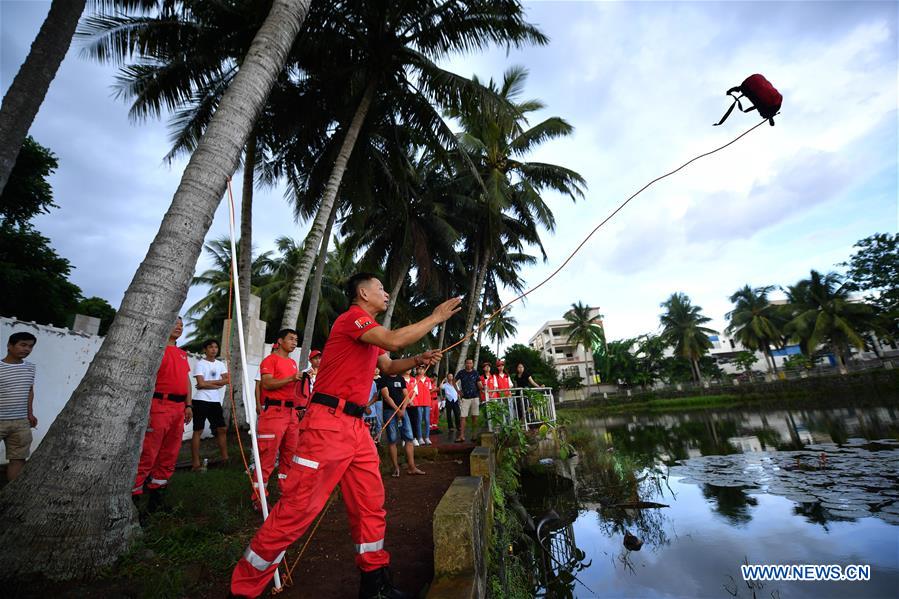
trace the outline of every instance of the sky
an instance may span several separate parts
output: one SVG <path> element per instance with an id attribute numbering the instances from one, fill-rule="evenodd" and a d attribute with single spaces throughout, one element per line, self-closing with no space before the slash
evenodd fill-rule
<path id="1" fill-rule="evenodd" d="M 511 310 L 520 331 L 510 342 L 527 342 L 544 321 L 560 318 L 573 301 L 601 307 L 608 340 L 657 331 L 660 303 L 675 292 L 684 292 L 723 331 L 731 293 L 744 285 L 789 285 L 808 275 L 810 270 L 829 271 L 848 258 L 856 241 L 880 231 L 894 233 L 899 229 L 899 154 L 897 2 L 525 2 L 529 17 L 551 38 L 549 45 L 448 57 L 442 65 L 459 74 L 499 79 L 512 64 L 529 70 L 524 97 L 540 99 L 546 107 L 531 118 L 532 125 L 549 116 L 564 117 L 575 129 L 571 136 L 544 144 L 526 159 L 563 165 L 581 173 L 589 184 L 583 201 L 549 193 L 545 196 L 556 217 L 555 231 L 543 234 L 548 260 L 521 273 L 529 287 L 543 280 L 610 211 L 649 180 L 729 141 L 759 121 L 755 114 L 734 113 L 722 127 L 712 127 L 729 105 L 725 91 L 753 73 L 763 73 L 784 95 L 782 114 L 723 151 L 702 160 L 649 188 L 600 229 L 557 277 Z M 58 155 L 60 166 L 51 181 L 59 209 L 35 219 L 35 225 L 74 266 L 71 278 L 87 296 L 102 296 L 117 308 L 173 196 L 187 160 L 164 164 L 170 138 L 164 120 L 129 121 L 127 102 L 115 95 L 115 67 L 93 63 L 81 56 L 83 45 L 75 40 L 29 133 Z M 0 91 L 6 92 L 48 10 L 49 0 L 1 0 L 0 5 Z M 296 223 L 280 187 L 257 190 L 254 200 L 254 241 L 257 251 L 271 250 L 281 234 L 303 239 L 309 223 Z M 228 235 L 227 213 L 222 203 L 206 239 Z M 190 306 L 204 295 L 203 288 L 192 288 L 184 305 Z M 201 256 L 198 272 L 209 265 Z"/>

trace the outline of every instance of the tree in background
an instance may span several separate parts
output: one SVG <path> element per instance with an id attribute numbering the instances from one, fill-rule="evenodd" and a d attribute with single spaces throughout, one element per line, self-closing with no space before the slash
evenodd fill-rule
<path id="1" fill-rule="evenodd" d="M 570 344 L 583 347 L 587 363 L 588 375 L 588 389 L 594 377 L 589 372 L 595 372 L 594 352 L 597 347 L 605 345 L 605 336 L 602 324 L 602 315 L 598 314 L 594 316 L 589 315 L 591 308 L 580 302 L 572 304 L 570 310 L 565 313 L 564 318 L 569 323 L 566 331 L 568 336 L 566 341 Z"/>
<path id="2" fill-rule="evenodd" d="M 742 351 L 738 353 L 731 359 L 736 367 L 744 371 L 744 373 L 749 374 L 756 361 L 756 356 L 754 352 L 746 351 Z"/>
<path id="3" fill-rule="evenodd" d="M 725 316 L 730 321 L 726 331 L 731 334 L 747 349 L 755 351 L 760 351 L 764 354 L 769 371 L 776 372 L 776 364 L 770 349 L 772 345 L 778 345 L 782 335 L 779 323 L 777 307 L 769 302 L 768 295 L 775 286 L 766 286 L 754 288 L 746 285 L 728 298 L 736 307 Z"/>
<path id="4" fill-rule="evenodd" d="M 791 318 L 784 327 L 784 332 L 800 343 L 800 347 L 807 356 L 813 356 L 819 344 L 824 344 L 833 352 L 841 371 L 845 372 L 851 345 L 861 350 L 865 347 L 865 334 L 869 332 L 883 332 L 880 320 L 874 307 L 866 303 L 851 300 L 849 288 L 840 275 L 834 272 L 825 274 L 812 270 L 809 277 L 787 288 L 788 303 L 783 310 Z"/>
<path id="5" fill-rule="evenodd" d="M 889 336 L 893 339 L 899 338 L 899 234 L 879 233 L 860 240 L 853 246 L 858 249 L 848 262 L 840 265 L 848 267 L 846 285 L 850 291 L 867 292 L 865 300 L 876 309 Z"/>
<path id="6" fill-rule="evenodd" d="M 701 307 L 692 305 L 690 298 L 684 293 L 676 292 L 659 305 L 666 310 L 659 316 L 662 328 L 661 337 L 668 346 L 673 348 L 676 356 L 684 358 L 689 361 L 691 367 L 693 380 L 701 383 L 702 377 L 699 361 L 713 345 L 708 336 L 718 332 L 702 325 L 708 323 L 711 319 L 701 314 Z"/>
<path id="7" fill-rule="evenodd" d="M 48 179 L 58 166 L 57 158 L 50 149 L 40 145 L 29 136 L 22 147 L 0 199 L 0 279 L 3 283 L 3 291 L 0 295 L 0 315 L 46 324 L 65 326 L 82 298 L 81 289 L 68 280 L 72 267 L 68 260 L 59 256 L 50 244 L 50 240 L 39 233 L 30 222 L 36 216 L 57 207 L 53 200 L 53 192 Z"/>

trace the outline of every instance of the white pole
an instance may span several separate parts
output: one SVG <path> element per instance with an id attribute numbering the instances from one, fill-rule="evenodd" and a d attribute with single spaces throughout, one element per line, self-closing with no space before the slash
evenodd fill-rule
<path id="1" fill-rule="evenodd" d="M 238 276 L 237 253 L 235 238 L 235 221 L 233 199 L 229 182 L 228 188 L 229 196 L 229 227 L 231 251 L 231 262 L 234 284 L 235 307 L 242 376 L 244 404 L 247 420 L 250 430 L 251 442 L 257 481 L 257 490 L 264 520 L 268 518 L 267 498 L 265 492 L 256 432 L 256 423 L 255 402 L 251 403 L 254 394 L 250 387 L 247 364 L 245 342 L 243 328 L 239 280 Z M 274 576 L 275 589 L 281 587 L 279 569 L 276 568 Z"/>

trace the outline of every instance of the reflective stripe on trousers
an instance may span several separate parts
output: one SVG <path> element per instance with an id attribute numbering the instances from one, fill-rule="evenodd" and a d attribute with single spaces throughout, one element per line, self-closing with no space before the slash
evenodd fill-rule
<path id="1" fill-rule="evenodd" d="M 384 539 L 380 539 L 379 541 L 357 544 L 354 545 L 356 553 L 359 554 L 369 552 L 382 550 L 384 545 Z"/>
<path id="2" fill-rule="evenodd" d="M 274 564 L 278 564 L 282 561 L 285 551 L 279 553 L 274 560 L 268 561 L 263 558 L 253 551 L 251 547 L 248 546 L 243 556 L 246 561 L 259 571 L 265 571 Z"/>

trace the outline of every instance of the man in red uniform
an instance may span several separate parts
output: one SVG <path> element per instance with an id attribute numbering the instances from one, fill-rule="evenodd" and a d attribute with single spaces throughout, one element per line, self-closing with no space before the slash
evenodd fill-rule
<path id="1" fill-rule="evenodd" d="M 192 420 L 192 402 L 190 378 L 191 371 L 186 352 L 175 345 L 183 330 L 182 320 L 179 316 L 171 333 L 158 371 L 150 408 L 149 418 L 131 496 L 136 500 L 146 490 L 150 496 L 148 508 L 152 512 L 161 505 L 163 492 L 174 470 L 183 437 L 184 425 Z"/>
<path id="2" fill-rule="evenodd" d="M 302 372 L 297 387 L 298 402 L 297 409 L 299 419 L 302 420 L 313 393 L 315 381 L 321 362 L 322 351 L 316 349 L 311 351 L 309 355 L 309 360 L 310 366 Z"/>
<path id="3" fill-rule="evenodd" d="M 408 359 L 391 359 L 385 351 L 395 352 L 419 340 L 459 310 L 461 298 L 454 298 L 438 306 L 430 316 L 417 323 L 395 330 L 388 330 L 375 322 L 375 315 L 385 311 L 389 297 L 374 274 L 360 273 L 350 278 L 345 288 L 351 307 L 335 320 L 323 352 L 323 358 L 307 413 L 300 425 L 300 439 L 285 481 L 281 498 L 250 543 L 232 574 L 231 594 L 237 597 L 258 597 L 269 582 L 289 546 L 302 535 L 323 507 L 335 486 L 340 483 L 356 554 L 355 562 L 362 572 L 359 598 L 383 597 L 396 599 L 412 596 L 395 589 L 391 584 L 388 571 L 389 555 L 384 549 L 385 528 L 384 489 L 379 468 L 380 460 L 363 417 L 371 389 L 371 375 L 376 365 L 383 374 L 392 375 L 422 364 L 436 363 L 441 357 L 440 352 L 431 350 Z"/>
<path id="4" fill-rule="evenodd" d="M 279 457 L 279 467 L 278 481 L 280 489 L 290 467 L 290 461 L 297 444 L 299 422 L 296 415 L 296 408 L 299 402 L 297 391 L 297 383 L 301 378 L 296 362 L 288 356 L 296 347 L 299 335 L 292 329 L 284 329 L 278 332 L 277 348 L 260 363 L 260 378 L 261 392 L 257 405 L 258 421 L 256 426 L 264 494 L 268 495 L 267 485 L 269 477 L 274 469 L 276 457 Z M 254 488 L 253 499 L 255 508 L 260 510 L 259 499 Z M 254 487 L 258 485 L 254 478 Z"/>

